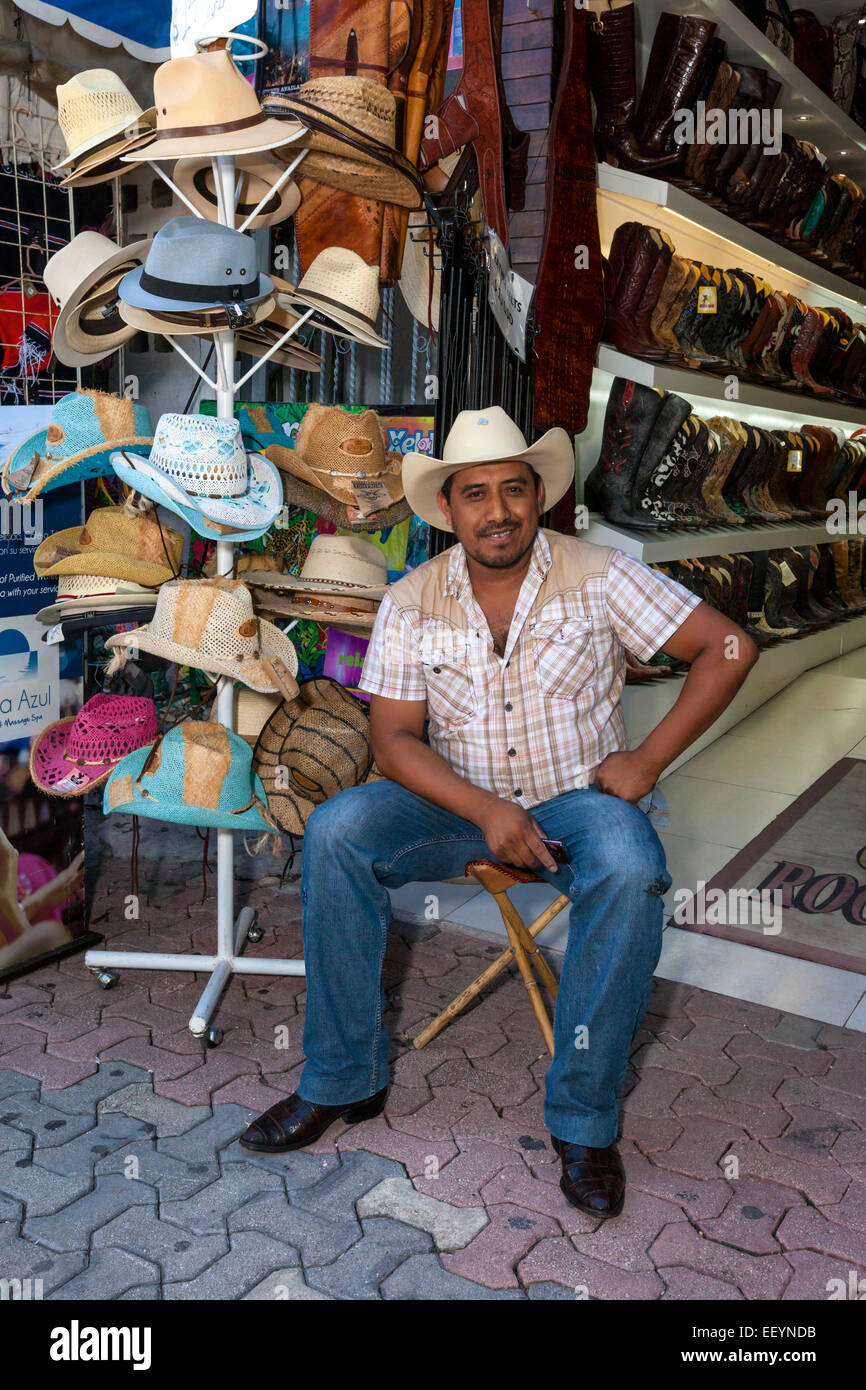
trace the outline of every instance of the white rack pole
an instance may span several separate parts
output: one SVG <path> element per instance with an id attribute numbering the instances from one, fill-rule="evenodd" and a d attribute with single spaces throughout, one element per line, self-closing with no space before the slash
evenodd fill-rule
<path id="1" fill-rule="evenodd" d="M 234 875 L 233 871 L 234 837 L 231 830 L 219 830 L 217 838 L 217 875 L 218 953 L 225 958 L 235 954 Z M 218 388 L 216 394 L 216 413 L 219 418 L 234 419 L 234 396 L 235 338 L 232 331 L 216 334 L 214 339 L 218 365 Z M 236 198 L 235 161 L 233 156 L 216 156 L 212 162 L 222 224 L 234 229 Z M 218 720 L 229 730 L 233 730 L 233 680 L 223 677 L 218 682 L 217 707 Z M 217 545 L 217 574 L 223 576 L 232 576 L 234 560 L 232 543 L 219 541 Z"/>

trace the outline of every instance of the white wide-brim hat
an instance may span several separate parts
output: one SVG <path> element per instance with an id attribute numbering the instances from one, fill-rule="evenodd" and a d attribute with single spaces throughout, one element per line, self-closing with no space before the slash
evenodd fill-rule
<path id="1" fill-rule="evenodd" d="M 235 157 L 236 203 L 234 211 L 236 224 L 243 223 L 259 202 L 269 194 L 260 211 L 253 219 L 247 231 L 278 224 L 294 215 L 301 203 L 300 189 L 291 178 L 285 180 L 275 192 L 271 191 L 285 171 L 285 165 L 266 152 L 251 154 L 239 154 Z M 174 184 L 205 217 L 215 221 L 218 216 L 218 201 L 211 155 L 178 160 L 172 175 Z"/>
<path id="2" fill-rule="evenodd" d="M 92 318 L 87 312 L 87 300 L 112 298 L 120 281 L 127 272 L 144 261 L 151 243 L 151 237 L 126 247 L 119 247 L 99 232 L 86 230 L 77 234 L 70 242 L 47 261 L 44 271 L 45 285 L 60 311 L 52 333 L 52 347 L 59 360 L 67 366 L 85 366 L 100 361 L 130 339 L 136 330 L 114 314 L 118 321 L 111 331 L 88 332 L 86 325 Z M 95 305 L 91 305 L 93 324 L 102 328 L 105 323 Z"/>
<path id="3" fill-rule="evenodd" d="M 491 406 L 481 410 L 466 410 L 458 414 L 446 439 L 442 459 L 416 452 L 408 452 L 403 458 L 402 479 L 406 498 L 413 512 L 429 524 L 442 530 L 453 531 L 438 505 L 437 496 L 447 478 L 457 472 L 486 463 L 525 461 L 539 475 L 544 485 L 543 509 L 548 510 L 564 495 L 573 482 L 575 469 L 574 446 L 571 438 L 563 428 L 551 428 L 535 443 L 528 447 L 523 433 L 500 406 Z"/>
<path id="4" fill-rule="evenodd" d="M 245 582 L 265 588 L 375 599 L 381 599 L 388 585 L 386 556 L 381 548 L 360 537 L 321 534 L 314 537 L 299 575 L 251 570 L 245 574 Z"/>
<path id="5" fill-rule="evenodd" d="M 117 476 L 133 490 L 189 520 L 191 513 L 235 533 L 248 532 L 260 535 L 272 525 L 283 505 L 282 481 L 276 466 L 263 454 L 247 454 L 247 491 L 237 496 L 213 497 L 195 494 L 180 486 L 178 482 L 144 456 L 118 451 L 110 455 L 109 461 Z"/>

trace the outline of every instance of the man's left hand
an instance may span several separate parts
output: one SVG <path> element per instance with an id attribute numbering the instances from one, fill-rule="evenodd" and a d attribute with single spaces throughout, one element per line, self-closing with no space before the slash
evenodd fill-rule
<path id="1" fill-rule="evenodd" d="M 595 785 L 598 790 L 636 804 L 654 788 L 658 777 L 658 769 L 648 763 L 639 750 L 610 753 L 602 762 L 596 770 Z"/>

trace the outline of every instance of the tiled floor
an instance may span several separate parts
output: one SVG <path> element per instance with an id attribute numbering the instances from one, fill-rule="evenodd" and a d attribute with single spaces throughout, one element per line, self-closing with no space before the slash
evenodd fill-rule
<path id="1" fill-rule="evenodd" d="M 866 757 L 866 647 L 812 669 L 663 781 L 663 789 L 671 810 L 670 827 L 661 832 L 673 881 L 667 900 L 669 910 L 676 889 L 694 890 L 699 881 L 705 882 L 834 763 L 845 756 Z M 662 978 L 705 987 L 738 998 L 866 1031 L 866 979 L 860 975 L 669 927 L 658 972 Z M 411 885 L 392 894 L 395 910 L 412 920 L 423 920 L 432 895 L 437 898 L 443 922 L 504 934 L 496 905 L 476 887 L 430 883 Z M 552 889 L 529 885 L 513 892 L 514 902 L 531 918 L 552 899 Z M 551 949 L 563 950 L 567 933 L 565 912 L 545 932 L 544 941 Z"/>

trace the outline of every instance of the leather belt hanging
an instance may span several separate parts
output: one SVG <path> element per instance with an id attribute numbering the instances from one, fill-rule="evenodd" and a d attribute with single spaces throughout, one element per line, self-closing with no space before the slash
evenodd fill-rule
<path id="1" fill-rule="evenodd" d="M 565 36 L 562 66 L 552 115 L 546 190 L 545 233 L 535 297 L 536 343 L 534 425 L 539 432 L 557 425 L 578 434 L 586 427 L 591 377 L 605 318 L 603 270 L 596 206 L 596 168 L 587 63 L 588 12 L 565 6 Z"/>

